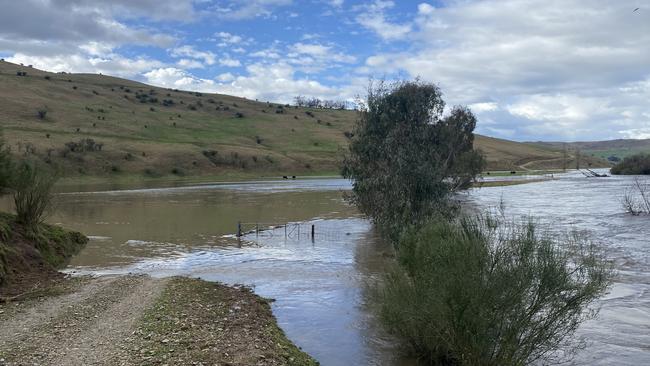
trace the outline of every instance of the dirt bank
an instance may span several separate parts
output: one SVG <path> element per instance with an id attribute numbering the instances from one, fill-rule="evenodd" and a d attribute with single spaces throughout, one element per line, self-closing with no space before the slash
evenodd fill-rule
<path id="1" fill-rule="evenodd" d="M 0 212 L 0 303 L 5 299 L 23 295 L 27 292 L 40 291 L 51 286 L 62 278 L 62 275 L 56 270 L 65 266 L 70 258 L 77 253 L 84 247 L 88 240 L 85 236 L 80 233 L 65 230 L 61 227 L 43 224 L 34 229 L 27 228 L 17 222 L 14 215 Z"/>
<path id="2" fill-rule="evenodd" d="M 39 295 L 30 296 L 19 302 L 0 303 L 0 364 L 13 365 L 260 365 L 318 365 L 315 361 L 292 344 L 277 326 L 267 301 L 257 296 L 245 287 L 231 287 L 195 279 L 177 277 L 165 279 L 155 279 L 145 276 L 115 276 L 94 278 L 74 278 L 61 281 Z"/>

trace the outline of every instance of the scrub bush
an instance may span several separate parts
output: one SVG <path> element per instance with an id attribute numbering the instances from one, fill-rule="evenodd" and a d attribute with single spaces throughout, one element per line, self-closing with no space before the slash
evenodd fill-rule
<path id="1" fill-rule="evenodd" d="M 589 305 L 605 292 L 610 278 L 611 269 L 600 256 L 594 246 L 579 235 L 573 235 L 559 241 L 540 231 L 534 222 L 519 224 L 501 222 L 493 217 L 486 218 L 432 221 L 417 230 L 406 231 L 399 242 L 398 257 L 399 265 L 390 271 L 378 292 L 381 316 L 388 329 L 402 338 L 414 353 L 432 364 L 455 365 L 527 365 L 536 361 L 553 361 L 560 356 L 557 350 L 572 351 L 578 346 L 570 338 L 581 322 L 595 315 L 597 310 Z"/>

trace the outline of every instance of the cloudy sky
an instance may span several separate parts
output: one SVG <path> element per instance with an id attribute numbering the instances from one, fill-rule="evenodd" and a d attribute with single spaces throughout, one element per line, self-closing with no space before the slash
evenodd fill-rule
<path id="1" fill-rule="evenodd" d="M 98 72 L 142 81 L 159 86 L 229 94 L 288 103 L 297 95 L 352 100 L 363 93 L 370 79 L 408 79 L 417 77 L 440 84 L 449 105 L 469 105 L 479 118 L 479 133 L 516 140 L 582 140 L 628 138 L 650 138 L 650 0 L 491 0 L 394 1 L 310 0 L 0 0 L 0 56 L 11 62 L 30 64 L 49 71 Z"/>

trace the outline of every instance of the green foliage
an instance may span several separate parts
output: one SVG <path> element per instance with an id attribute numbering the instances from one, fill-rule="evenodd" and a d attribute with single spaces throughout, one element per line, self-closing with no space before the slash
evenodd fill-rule
<path id="1" fill-rule="evenodd" d="M 601 258 L 592 245 L 576 234 L 558 243 L 541 233 L 534 223 L 521 224 L 503 223 L 492 217 L 478 219 L 463 219 L 456 223 L 445 220 L 428 223 L 420 229 L 410 231 L 403 236 L 398 247 L 398 260 L 401 265 L 390 271 L 379 293 L 382 318 L 390 330 L 398 335 L 419 355 L 432 364 L 463 365 L 527 365 L 538 360 L 552 361 L 558 355 L 553 352 L 562 346 L 565 352 L 577 347 L 569 338 L 581 322 L 597 312 L 588 305 L 603 294 L 609 282 L 610 268 Z"/>
<path id="2" fill-rule="evenodd" d="M 650 175 L 650 154 L 646 153 L 641 153 L 625 157 L 622 161 L 611 168 L 611 173 L 617 175 Z"/>
<path id="3" fill-rule="evenodd" d="M 4 141 L 0 135 L 0 195 L 6 193 L 10 186 L 10 182 L 12 174 L 13 166 L 13 161 L 9 151 L 5 146 Z"/>
<path id="4" fill-rule="evenodd" d="M 402 227 L 419 223 L 432 215 L 442 213 L 449 215 L 453 208 L 449 201 L 450 195 L 458 190 L 467 188 L 485 164 L 482 155 L 473 149 L 474 136 L 473 131 L 476 125 L 476 119 L 469 109 L 462 107 L 454 107 L 450 115 L 443 117 L 444 103 L 440 89 L 434 84 L 415 81 L 387 85 L 383 83 L 369 89 L 367 100 L 351 138 L 349 150 L 343 161 L 342 176 L 353 180 L 353 191 L 350 199 L 364 213 L 371 217 L 381 231 L 393 240 L 397 238 Z"/>
<path id="5" fill-rule="evenodd" d="M 11 187 L 17 216 L 17 221 L 30 229 L 36 230 L 38 226 L 51 206 L 53 197 L 52 190 L 57 179 L 56 175 L 52 174 L 29 163 L 23 162 L 15 168 L 12 179 Z"/>

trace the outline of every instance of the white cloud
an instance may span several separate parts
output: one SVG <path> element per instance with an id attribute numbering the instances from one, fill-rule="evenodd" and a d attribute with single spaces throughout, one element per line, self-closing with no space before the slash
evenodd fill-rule
<path id="1" fill-rule="evenodd" d="M 219 60 L 219 64 L 223 66 L 230 67 L 237 67 L 241 66 L 241 62 L 239 60 L 228 57 L 220 59 Z"/>
<path id="2" fill-rule="evenodd" d="M 178 66 L 184 69 L 198 69 L 206 67 L 201 62 L 194 59 L 180 59 L 177 63 Z"/>
<path id="3" fill-rule="evenodd" d="M 128 78 L 134 78 L 138 76 L 143 72 L 153 68 L 163 66 L 162 62 L 145 58 L 128 58 L 115 54 L 108 55 L 103 57 L 90 57 L 84 54 L 76 54 L 49 56 L 34 56 L 18 53 L 6 58 L 7 61 L 15 63 L 32 64 L 36 68 L 56 72 L 100 73 L 110 75 Z"/>
<path id="4" fill-rule="evenodd" d="M 149 84 L 162 87 L 207 92 L 213 92 L 215 89 L 215 82 L 212 80 L 199 78 L 183 70 L 175 68 L 158 68 L 145 73 L 144 76 Z"/>
<path id="5" fill-rule="evenodd" d="M 412 30 L 411 24 L 400 24 L 392 23 L 386 18 L 385 10 L 395 7 L 393 1 L 386 1 L 376 0 L 375 2 L 360 8 L 361 12 L 356 18 L 357 22 L 364 27 L 374 32 L 385 40 L 397 40 L 405 38 Z"/>
<path id="6" fill-rule="evenodd" d="M 225 47 L 229 45 L 245 43 L 243 37 L 226 32 L 219 32 L 214 35 L 218 38 L 220 42 L 220 43 L 217 44 L 221 47 Z"/>
<path id="7" fill-rule="evenodd" d="M 229 82 L 235 79 L 235 77 L 232 73 L 228 72 L 229 73 L 223 73 L 217 76 L 217 80 L 221 82 Z"/>
<path id="8" fill-rule="evenodd" d="M 249 19 L 259 17 L 272 17 L 274 8 L 290 5 L 293 0 L 230 0 L 225 5 L 221 4 L 213 8 L 213 11 L 219 16 L 224 19 L 231 20 L 238 20 Z"/>
<path id="9" fill-rule="evenodd" d="M 480 103 L 475 103 L 471 104 L 468 106 L 474 113 L 478 113 L 491 112 L 498 110 L 499 108 L 498 104 L 494 102 L 478 102 Z"/>
<path id="10" fill-rule="evenodd" d="M 216 88 L 216 92 L 241 96 L 253 99 L 268 100 L 287 103 L 292 101 L 293 97 L 300 95 L 306 95 L 331 99 L 338 99 L 342 96 L 339 89 L 326 86 L 317 81 L 304 78 L 295 78 L 295 70 L 291 65 L 282 62 L 274 64 L 256 64 L 250 65 L 246 68 L 247 74 L 238 76 L 228 83 L 219 84 Z"/>
<path id="11" fill-rule="evenodd" d="M 177 47 L 171 50 L 170 54 L 174 57 L 187 57 L 195 60 L 201 60 L 204 64 L 208 65 L 212 65 L 216 63 L 216 55 L 209 51 L 202 51 L 196 50 L 194 46 L 184 45 L 185 46 Z"/>
<path id="12" fill-rule="evenodd" d="M 485 0 L 481 1 L 452 1 L 438 8 L 428 4 L 420 4 L 413 19 L 405 24 L 412 24 L 412 32 L 402 36 L 410 41 L 408 51 L 379 52 L 366 59 L 364 66 L 357 69 L 361 74 L 418 77 L 439 83 L 449 104 L 478 104 L 479 132 L 485 120 L 497 121 L 499 127 L 489 125 L 496 130 L 514 131 L 518 139 L 560 139 L 566 137 L 581 139 L 628 137 L 635 126 L 644 126 L 649 123 L 642 111 L 649 111 L 650 90 L 643 85 L 650 76 L 650 21 L 631 12 L 633 2 L 598 0 L 587 2 L 576 0 Z M 372 10 L 370 14 L 387 14 L 391 4 L 383 2 Z M 504 107 L 493 110 L 482 105 L 486 100 Z M 400 32 L 392 38 L 398 40 Z"/>

